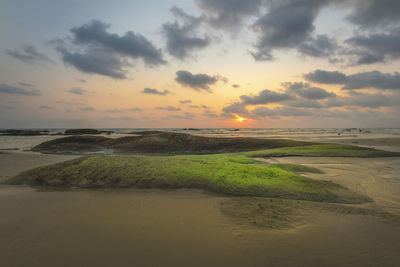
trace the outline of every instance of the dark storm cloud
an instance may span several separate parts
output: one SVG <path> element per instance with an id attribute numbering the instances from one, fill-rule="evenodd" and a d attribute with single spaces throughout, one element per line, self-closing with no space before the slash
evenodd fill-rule
<path id="1" fill-rule="evenodd" d="M 174 23 L 165 23 L 162 27 L 162 31 L 166 39 L 167 43 L 167 51 L 173 56 L 181 60 L 185 59 L 191 55 L 193 51 L 202 49 L 206 47 L 210 44 L 210 38 L 206 35 L 201 37 L 197 36 L 197 30 L 202 21 L 201 18 L 197 18 L 187 14 L 181 9 L 176 7 L 172 7 L 171 11 L 174 15 L 176 19 Z"/>
<path id="2" fill-rule="evenodd" d="M 357 0 L 354 7 L 353 11 L 348 19 L 355 24 L 365 28 L 370 27 L 374 27 L 390 25 L 395 23 L 400 22 L 400 1 L 396 0 Z"/>
<path id="3" fill-rule="evenodd" d="M 299 82 L 293 83 L 287 82 L 289 83 L 284 83 L 283 85 L 286 89 L 287 92 L 290 93 L 300 96 L 306 99 L 313 100 L 317 100 L 324 99 L 337 96 L 333 93 L 328 92 L 324 89 L 316 87 L 314 87 L 307 83 Z"/>
<path id="4" fill-rule="evenodd" d="M 344 85 L 342 89 L 346 89 L 350 90 L 355 89 L 372 88 L 385 90 L 396 89 L 400 89 L 400 74 L 396 72 L 392 74 L 390 73 L 383 73 L 378 71 L 364 72 L 359 73 L 350 75 L 346 75 L 342 73 L 335 71 L 333 72 L 318 70 L 304 75 L 304 78 L 310 81 L 319 83 L 332 84 L 342 84 Z"/>
<path id="5" fill-rule="evenodd" d="M 181 70 L 176 72 L 177 77 L 175 79 L 177 82 L 183 85 L 191 88 L 197 91 L 201 91 L 202 90 L 206 91 L 211 92 L 210 87 L 210 86 L 215 84 L 216 83 L 220 80 L 227 82 L 226 78 L 225 78 L 218 76 L 210 76 L 206 74 L 192 74 L 191 72 L 183 70 Z"/>
<path id="6" fill-rule="evenodd" d="M 87 91 L 81 88 L 72 88 L 67 91 L 73 94 L 80 95 L 84 95 L 88 92 Z"/>
<path id="7" fill-rule="evenodd" d="M 172 93 L 168 90 L 161 91 L 157 89 L 149 88 L 145 88 L 140 92 L 143 94 L 149 94 L 165 96 L 169 94 L 170 94 Z"/>
<path id="8" fill-rule="evenodd" d="M 168 106 L 164 107 L 156 107 L 157 110 L 172 111 L 178 111 L 182 110 L 178 107 Z"/>
<path id="9" fill-rule="evenodd" d="M 251 53 L 255 60 L 260 61 L 274 59 L 271 53 L 273 49 L 290 48 L 294 48 L 312 38 L 312 34 L 315 30 L 314 21 L 319 12 L 323 6 L 330 2 L 328 0 L 284 0 L 280 1 L 269 1 L 268 11 L 264 15 L 257 19 L 252 28 L 259 34 L 259 39 L 255 47 L 255 51 Z M 303 47 L 302 49 L 310 53 L 315 53 L 315 51 L 311 51 L 316 45 L 309 45 L 309 47 Z M 324 42 L 320 37 L 319 51 L 322 46 L 326 46 L 326 39 L 324 44 L 320 44 Z"/>
<path id="10" fill-rule="evenodd" d="M 244 95 L 240 96 L 241 102 L 245 105 L 257 105 L 271 103 L 276 103 L 291 99 L 293 98 L 288 94 L 286 93 L 280 93 L 266 89 L 262 91 L 257 95 Z"/>
<path id="11" fill-rule="evenodd" d="M 26 63 L 43 62 L 51 62 L 51 60 L 44 54 L 40 52 L 32 45 L 22 45 L 21 48 L 11 50 L 9 49 L 5 51 L 7 55 L 22 61 Z"/>
<path id="12" fill-rule="evenodd" d="M 355 55 L 356 58 L 354 64 L 359 65 L 366 64 L 370 64 L 388 61 L 400 58 L 400 28 L 396 28 L 388 33 L 380 33 L 372 34 L 365 36 L 355 36 L 345 41 L 349 44 L 353 47 L 349 53 Z"/>
<path id="13" fill-rule="evenodd" d="M 249 16 L 258 14 L 261 4 L 261 0 L 196 0 L 197 5 L 202 9 L 206 17 L 207 22 L 208 22 L 214 27 L 226 29 L 230 30 L 237 29 L 242 23 L 244 18 Z"/>
<path id="14" fill-rule="evenodd" d="M 127 31 L 124 35 L 120 35 L 107 32 L 110 25 L 97 20 L 92 20 L 92 21 L 79 27 L 75 27 L 70 30 L 73 36 L 75 43 L 79 45 L 94 45 L 103 47 L 109 49 L 109 50 L 122 56 L 126 56 L 135 59 L 141 58 L 147 65 L 157 65 L 166 63 L 163 57 L 161 50 L 156 48 L 147 38 L 140 34 L 132 31 Z"/>
<path id="15" fill-rule="evenodd" d="M 30 96 L 36 96 L 41 95 L 40 91 L 36 89 L 32 88 L 28 89 L 14 86 L 6 84 L 0 84 L 0 93 L 7 94 L 14 94 Z"/>
<path id="16" fill-rule="evenodd" d="M 192 100 L 180 100 L 179 103 L 182 104 L 187 104 L 192 103 Z"/>

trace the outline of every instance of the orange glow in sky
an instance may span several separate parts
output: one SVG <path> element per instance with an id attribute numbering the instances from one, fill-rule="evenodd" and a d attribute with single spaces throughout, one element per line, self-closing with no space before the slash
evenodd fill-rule
<path id="1" fill-rule="evenodd" d="M 241 123 L 245 121 L 247 119 L 242 117 L 241 117 L 237 115 L 235 115 L 236 117 L 235 121 L 236 119 L 236 121 Z"/>

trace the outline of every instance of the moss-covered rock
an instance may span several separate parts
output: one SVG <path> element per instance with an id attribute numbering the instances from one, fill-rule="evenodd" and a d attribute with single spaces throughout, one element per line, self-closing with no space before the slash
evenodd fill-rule
<path id="1" fill-rule="evenodd" d="M 24 184 L 36 186 L 85 187 L 126 187 L 149 188 L 193 188 L 204 189 L 218 193 L 241 196 L 257 196 L 329 202 L 352 203 L 361 203 L 371 200 L 367 197 L 360 195 L 332 182 L 315 180 L 291 172 L 302 167 L 267 164 L 259 164 L 249 157 L 238 154 L 219 154 L 215 155 L 160 156 L 95 156 L 85 157 L 53 165 L 38 168 L 24 172 L 6 181 L 7 184 Z"/>

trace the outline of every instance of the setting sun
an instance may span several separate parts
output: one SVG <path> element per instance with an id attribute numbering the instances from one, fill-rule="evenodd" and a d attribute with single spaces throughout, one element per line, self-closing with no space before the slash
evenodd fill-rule
<path id="1" fill-rule="evenodd" d="M 241 123 L 242 121 L 243 123 L 246 119 L 237 115 L 236 114 L 236 119 L 235 120 Z"/>

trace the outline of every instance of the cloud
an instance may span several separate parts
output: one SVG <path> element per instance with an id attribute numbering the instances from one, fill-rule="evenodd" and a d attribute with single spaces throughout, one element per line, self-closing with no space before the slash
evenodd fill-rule
<path id="1" fill-rule="evenodd" d="M 187 120 L 194 120 L 195 118 L 195 114 L 188 112 L 183 113 L 185 114 L 177 115 L 168 115 L 167 119 L 168 118 L 182 119 Z"/>
<path id="2" fill-rule="evenodd" d="M 351 45 L 352 49 L 348 52 L 356 57 L 353 64 L 357 65 L 378 63 L 392 60 L 400 58 L 400 28 L 397 28 L 388 33 L 378 33 L 372 34 L 365 36 L 355 36 L 345 41 L 347 44 Z"/>
<path id="3" fill-rule="evenodd" d="M 240 96 L 240 102 L 235 102 L 227 106 L 222 109 L 222 117 L 231 118 L 233 114 L 238 114 L 257 117 L 270 116 L 309 116 L 309 111 L 303 108 L 319 109 L 324 106 L 318 101 L 336 97 L 336 94 L 327 91 L 321 88 L 314 87 L 306 83 L 292 83 L 288 82 L 282 84 L 284 88 L 284 92 L 277 92 L 266 89 L 259 92 L 258 95 L 244 95 Z M 263 107 L 260 109 L 256 108 L 251 111 L 247 110 L 246 106 L 257 105 L 266 105 L 272 103 L 278 103 L 286 106 L 273 109 L 267 107 Z M 298 112 L 295 114 L 292 112 Z"/>
<path id="4" fill-rule="evenodd" d="M 386 107 L 395 106 L 399 105 L 400 101 L 400 98 L 397 94 L 397 96 L 393 95 L 375 94 L 371 94 L 355 92 L 351 92 L 351 97 L 347 98 L 348 105 L 358 106 L 360 107 L 375 108 Z"/>
<path id="5" fill-rule="evenodd" d="M 216 83 L 220 80 L 227 82 L 227 79 L 223 77 L 219 76 L 210 76 L 206 74 L 192 74 L 191 72 L 183 70 L 181 70 L 176 72 L 177 77 L 175 79 L 177 82 L 187 87 L 189 87 L 197 91 L 201 91 L 202 90 L 206 91 L 211 92 L 210 87 L 210 86 L 215 84 Z"/>
<path id="6" fill-rule="evenodd" d="M 88 92 L 87 91 L 81 88 L 72 88 L 67 91 L 73 94 L 80 95 L 84 95 Z"/>
<path id="7" fill-rule="evenodd" d="M 247 109 L 245 104 L 240 102 L 235 102 L 227 106 L 222 109 L 223 113 L 228 114 L 238 114 L 245 115 L 249 113 Z"/>
<path id="8" fill-rule="evenodd" d="M 140 34 L 132 31 L 127 31 L 124 35 L 120 35 L 108 32 L 110 25 L 98 20 L 93 20 L 79 27 L 75 27 L 70 30 L 73 36 L 75 43 L 79 45 L 92 45 L 104 47 L 119 55 L 129 57 L 133 59 L 142 59 L 146 64 L 151 66 L 165 64 L 161 50 L 156 48 L 147 38 Z"/>
<path id="9" fill-rule="evenodd" d="M 179 103 L 182 104 L 187 104 L 192 103 L 192 100 L 180 100 Z"/>
<path id="10" fill-rule="evenodd" d="M 319 102 L 314 100 L 304 99 L 297 99 L 295 100 L 286 104 L 289 106 L 301 108 L 313 108 L 318 109 L 323 107 L 323 105 Z"/>
<path id="11" fill-rule="evenodd" d="M 336 71 L 326 71 L 318 69 L 313 72 L 308 73 L 303 75 L 304 78 L 309 81 L 324 84 L 344 84 L 347 80 L 347 76 L 344 74 L 340 72 Z"/>
<path id="12" fill-rule="evenodd" d="M 299 82 L 294 83 L 288 82 L 283 84 L 283 85 L 286 89 L 287 92 L 290 93 L 300 96 L 306 99 L 313 100 L 319 100 L 328 98 L 332 97 L 336 97 L 336 93 L 331 93 L 322 88 L 314 87 L 307 83 Z"/>
<path id="13" fill-rule="evenodd" d="M 108 52 L 103 49 L 89 49 L 82 52 L 72 52 L 67 49 L 60 41 L 56 46 L 56 50 L 60 52 L 62 61 L 66 64 L 72 66 L 81 71 L 86 73 L 93 74 L 98 74 L 111 77 L 117 79 L 127 79 L 126 75 L 127 71 L 123 69 L 127 64 L 121 61 L 120 57 Z"/>
<path id="14" fill-rule="evenodd" d="M 86 105 L 84 104 L 79 102 L 75 102 L 60 100 L 56 101 L 57 104 L 74 105 Z"/>
<path id="15" fill-rule="evenodd" d="M 308 40 L 300 44 L 297 49 L 301 53 L 308 56 L 317 57 L 331 57 L 335 52 L 338 47 L 335 40 L 325 35 L 317 35 L 316 38 L 311 38 Z"/>
<path id="16" fill-rule="evenodd" d="M 397 0 L 357 0 L 354 7 L 353 11 L 348 18 L 352 22 L 357 25 L 363 28 L 371 28 L 390 25 L 400 22 L 400 2 Z"/>
<path id="17" fill-rule="evenodd" d="M 168 106 L 164 107 L 156 107 L 157 110 L 172 111 L 178 111 L 182 110 L 178 107 Z"/>
<path id="18" fill-rule="evenodd" d="M 146 38 L 141 34 L 128 31 L 124 35 L 120 35 L 108 32 L 110 25 L 97 20 L 92 21 L 79 27 L 75 27 L 70 30 L 72 37 L 68 37 L 63 39 L 55 39 L 50 42 L 61 55 L 61 59 L 65 64 L 70 65 L 83 72 L 93 74 L 97 74 L 111 77 L 117 79 L 126 79 L 127 67 L 131 66 L 128 60 L 141 60 L 149 67 L 166 64 L 161 50 L 157 48 Z"/>
<path id="19" fill-rule="evenodd" d="M 251 53 L 255 60 L 259 61 L 272 60 L 273 58 L 272 51 L 275 49 L 290 48 L 294 48 L 312 39 L 312 34 L 315 30 L 314 21 L 322 7 L 330 2 L 328 0 L 284 0 L 280 1 L 269 1 L 268 10 L 265 14 L 256 20 L 252 27 L 255 32 L 259 34 L 259 38 L 254 51 Z M 322 37 L 317 37 L 313 44 L 306 44 L 302 47 L 300 47 L 300 51 L 304 51 L 310 54 L 318 55 L 316 52 L 322 53 L 331 42 Z"/>
<path id="20" fill-rule="evenodd" d="M 311 116 L 314 114 L 313 113 L 305 109 L 294 108 L 290 107 L 281 107 L 275 108 L 260 107 L 253 109 L 251 113 L 255 118 L 266 117 L 273 117 L 280 116 L 287 117 L 291 116 L 296 117 Z"/>
<path id="21" fill-rule="evenodd" d="M 389 89 L 400 89 L 400 75 L 397 71 L 393 74 L 387 73 L 382 73 L 378 71 L 374 71 L 370 72 L 366 72 L 355 74 L 348 76 L 348 80 L 342 89 L 356 89 L 369 88 L 384 89 L 382 90 Z"/>
<path id="22" fill-rule="evenodd" d="M 19 85 L 26 87 L 34 87 L 34 85 L 32 84 L 27 83 L 23 82 L 18 82 Z"/>
<path id="23" fill-rule="evenodd" d="M 14 86 L 6 84 L 0 84 L 0 93 L 7 94 L 16 94 L 30 96 L 36 96 L 41 95 L 40 91 L 36 89 L 32 88 L 28 89 Z"/>
<path id="24" fill-rule="evenodd" d="M 160 91 L 157 89 L 148 88 L 144 88 L 141 92 L 143 94 L 149 94 L 160 95 L 164 96 L 169 94 L 173 94 L 171 92 L 167 90 L 161 91 Z"/>
<path id="25" fill-rule="evenodd" d="M 380 89 L 385 90 L 396 89 L 400 89 L 400 74 L 396 72 L 392 74 L 390 73 L 383 73 L 378 71 L 364 72 L 348 75 L 336 71 L 334 72 L 325 71 L 319 70 L 303 75 L 305 76 L 303 77 L 309 81 L 328 84 L 343 84 L 342 89 L 348 90 L 370 88 Z"/>
<path id="26" fill-rule="evenodd" d="M 95 111 L 96 109 L 92 107 L 86 107 L 81 109 L 83 111 Z"/>
<path id="27" fill-rule="evenodd" d="M 289 94 L 285 93 L 280 93 L 266 89 L 262 91 L 257 95 L 244 95 L 240 96 L 241 102 L 245 105 L 257 105 L 271 103 L 283 102 L 282 101 L 293 99 L 292 98 Z"/>
<path id="28" fill-rule="evenodd" d="M 111 108 L 113 109 L 109 109 L 105 110 L 105 112 L 112 113 L 117 113 L 128 112 L 132 111 L 133 112 L 138 112 L 143 110 L 140 108 L 133 108 L 125 109 Z"/>
<path id="29" fill-rule="evenodd" d="M 38 51 L 35 46 L 31 45 L 23 45 L 18 49 L 14 49 L 12 50 L 8 49 L 5 51 L 7 55 L 22 61 L 26 63 L 45 62 L 51 62 L 51 60 L 44 54 Z"/>
<path id="30" fill-rule="evenodd" d="M 235 88 L 240 88 L 240 85 L 238 84 L 232 84 L 232 87 Z"/>
<path id="31" fill-rule="evenodd" d="M 197 36 L 197 30 L 202 21 L 201 18 L 197 18 L 187 14 L 181 9 L 177 7 L 174 7 L 170 9 L 176 19 L 174 23 L 166 23 L 162 25 L 162 31 L 166 39 L 167 43 L 167 51 L 173 56 L 178 59 L 182 60 L 192 55 L 192 51 L 203 49 L 210 45 L 210 38 L 206 35 L 201 37 Z M 178 20 L 182 21 L 181 24 Z"/>
<path id="32" fill-rule="evenodd" d="M 205 15 L 207 22 L 214 27 L 219 28 L 230 30 L 237 30 L 242 24 L 244 19 L 247 17 L 258 14 L 261 4 L 261 0 L 248 0 L 244 1 L 238 0 L 197 0 L 196 3 L 201 8 Z"/>
<path id="33" fill-rule="evenodd" d="M 106 120 L 113 121 L 118 120 L 127 121 L 131 121 L 136 120 L 132 117 L 126 116 L 122 116 L 120 117 L 105 117 L 101 119 Z"/>
<path id="34" fill-rule="evenodd" d="M 202 115 L 209 118 L 218 118 L 219 116 L 214 112 L 207 109 L 207 110 L 204 111 Z"/>
<path id="35" fill-rule="evenodd" d="M 53 109 L 55 108 L 45 105 L 43 105 L 38 108 L 40 109 Z"/>

